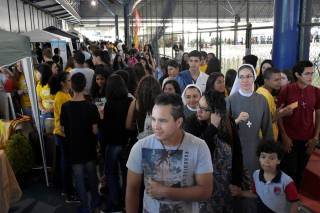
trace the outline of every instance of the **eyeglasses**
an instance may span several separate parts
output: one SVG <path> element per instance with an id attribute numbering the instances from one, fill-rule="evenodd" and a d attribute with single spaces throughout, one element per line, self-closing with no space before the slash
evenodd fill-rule
<path id="1" fill-rule="evenodd" d="M 208 108 L 198 105 L 196 108 L 198 111 L 205 112 L 212 112 L 212 109 L 208 107 Z"/>
<path id="2" fill-rule="evenodd" d="M 241 80 L 249 79 L 253 78 L 253 75 L 249 75 L 243 76 L 245 75 L 240 75 L 239 78 Z"/>
<path id="3" fill-rule="evenodd" d="M 312 76 L 316 73 L 314 72 L 305 72 L 301 74 L 304 76 Z"/>

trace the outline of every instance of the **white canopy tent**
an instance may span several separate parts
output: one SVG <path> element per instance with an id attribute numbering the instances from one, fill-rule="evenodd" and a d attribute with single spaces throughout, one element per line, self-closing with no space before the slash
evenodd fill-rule
<path id="1" fill-rule="evenodd" d="M 43 163 L 43 167 L 47 186 L 49 186 L 45 154 L 43 137 L 42 133 L 40 129 L 40 123 L 38 105 L 35 86 L 31 51 L 30 42 L 29 38 L 18 34 L 0 30 L 0 67 L 13 64 L 20 60 L 21 60 L 25 77 L 32 109 L 32 112 L 37 131 L 40 139 L 40 144 Z"/>
<path id="2" fill-rule="evenodd" d="M 29 37 L 30 38 L 30 42 L 38 42 L 42 43 L 46 42 L 50 42 L 54 40 L 62 40 L 67 42 L 71 42 L 71 39 L 69 38 L 54 34 L 46 31 L 40 30 L 33 30 L 35 31 L 31 31 L 22 33 L 21 34 Z"/>
<path id="3" fill-rule="evenodd" d="M 30 38 L 30 42 L 35 43 L 35 42 L 44 43 L 51 43 L 52 46 L 57 47 L 60 49 L 60 53 L 63 60 L 64 67 L 67 63 L 67 59 L 66 44 L 67 43 L 72 47 L 72 40 L 69 38 L 59 35 L 55 34 L 42 30 L 33 30 L 35 31 L 31 31 L 22 33 L 21 34 Z M 52 48 L 52 52 L 53 50 L 55 48 Z M 72 51 L 74 49 L 71 49 L 71 50 Z"/>

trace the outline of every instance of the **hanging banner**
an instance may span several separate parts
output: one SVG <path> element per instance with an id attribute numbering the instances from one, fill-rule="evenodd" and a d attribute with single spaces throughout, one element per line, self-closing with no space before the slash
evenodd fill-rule
<path id="1" fill-rule="evenodd" d="M 139 38 L 138 36 L 140 31 L 141 25 L 141 19 L 138 9 L 136 8 L 133 13 L 134 15 L 134 30 L 133 28 L 134 34 L 133 39 L 134 47 L 137 49 L 139 49 Z"/>

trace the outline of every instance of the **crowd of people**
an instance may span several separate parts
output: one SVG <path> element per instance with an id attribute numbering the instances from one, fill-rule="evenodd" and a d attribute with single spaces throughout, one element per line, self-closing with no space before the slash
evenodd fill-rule
<path id="1" fill-rule="evenodd" d="M 257 70 L 258 57 L 251 55 L 243 56 L 243 63 L 239 68 L 227 70 L 226 75 L 222 74 L 220 61 L 213 54 L 195 50 L 188 53 L 182 53 L 175 59 L 161 58 L 157 64 L 151 45 L 145 45 L 142 50 L 112 47 L 112 52 L 105 42 L 96 45 L 82 46 L 80 50 L 72 52 L 65 67 L 57 49 L 44 48 L 34 62 L 37 86 L 36 88 L 40 113 L 42 131 L 46 132 L 45 120 L 54 119 L 53 133 L 58 148 L 61 153 L 61 190 L 66 202 L 81 202 L 80 212 L 91 212 L 99 210 L 106 212 L 156 212 L 222 212 L 297 212 L 298 191 L 301 186 L 303 172 L 309 157 L 319 140 L 320 126 L 320 90 L 311 85 L 314 72 L 311 61 L 299 61 L 289 70 L 281 71 L 274 66 L 271 60 L 264 60 Z M 31 106 L 21 64 L 19 61 L 14 67 L 1 70 L 4 76 L 2 89 L 15 94 L 18 112 L 31 116 Z"/>

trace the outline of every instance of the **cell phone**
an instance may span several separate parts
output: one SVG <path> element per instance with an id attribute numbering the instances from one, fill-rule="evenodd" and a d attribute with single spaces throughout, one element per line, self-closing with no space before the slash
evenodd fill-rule
<path id="1" fill-rule="evenodd" d="M 296 101 L 292 103 L 287 106 L 290 107 L 292 109 L 294 109 L 298 107 L 298 101 Z"/>

